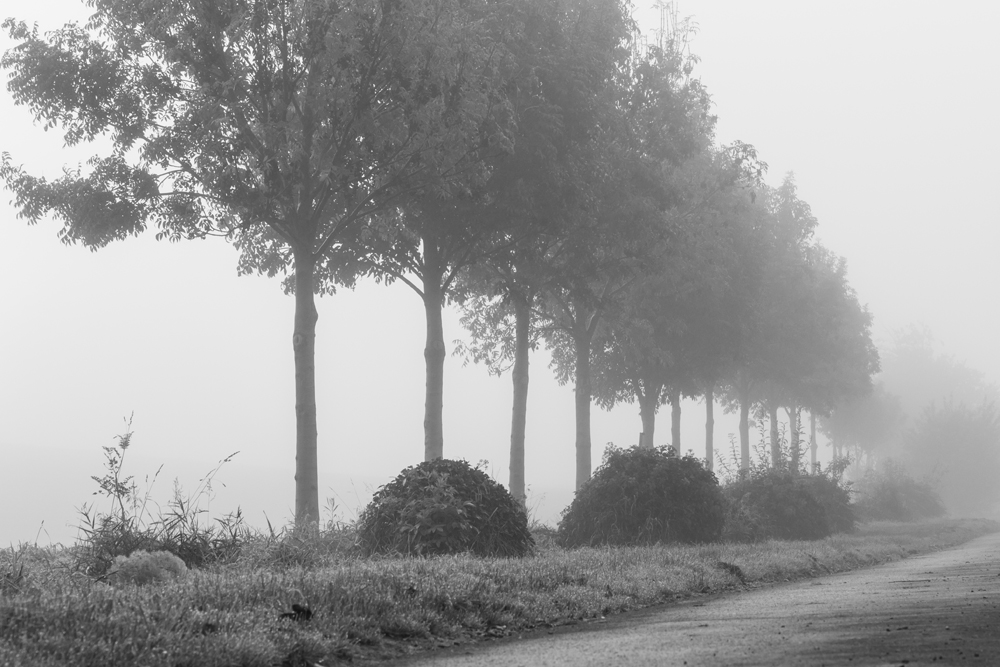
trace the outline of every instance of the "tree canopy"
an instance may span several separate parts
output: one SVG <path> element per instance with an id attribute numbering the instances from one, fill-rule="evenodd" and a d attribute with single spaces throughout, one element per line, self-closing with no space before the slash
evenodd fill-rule
<path id="1" fill-rule="evenodd" d="M 47 128 L 60 129 L 68 144 L 91 143 L 95 157 L 51 180 L 29 174 L 4 154 L 0 172 L 22 216 L 32 223 L 48 215 L 62 222 L 61 240 L 95 249 L 154 228 L 157 237 L 174 241 L 220 236 L 240 250 L 238 271 L 278 276 L 296 300 L 292 342 L 296 382 L 296 525 L 317 526 L 316 295 L 352 286 L 362 276 L 408 284 L 424 301 L 426 324 L 425 460 L 443 457 L 444 332 L 441 312 L 450 301 L 460 302 L 473 340 L 460 350 L 497 373 L 512 365 L 511 492 L 523 503 L 529 350 L 545 341 L 557 379 L 576 388 L 575 470 L 578 489 L 591 475 L 590 405 L 639 402 L 644 446 L 653 447 L 655 413 L 664 402 L 672 404 L 672 442 L 679 449 L 680 398 L 704 396 L 707 409 L 707 456 L 711 458 L 711 415 L 717 391 L 741 416 L 742 465 L 747 467 L 749 413 L 767 414 L 776 429 L 776 411 L 827 413 L 867 393 L 879 361 L 870 337 L 872 318 L 847 281 L 846 263 L 813 239 L 818 221 L 789 174 L 777 188 L 762 182 L 766 167 L 750 144 L 716 146 L 711 101 L 679 34 L 646 48 L 638 39 L 628 4 L 618 0 L 216 0 L 92 0 L 93 19 L 45 34 L 9 18 L 3 25 L 17 45 L 3 56 L 11 93 Z M 773 464 L 781 454 L 772 430 Z"/>
<path id="2" fill-rule="evenodd" d="M 510 118 L 504 90 L 510 5 L 486 0 L 357 1 L 334 5 L 322 0 L 230 0 L 192 4 L 181 0 L 94 0 L 94 15 L 86 26 L 70 24 L 45 36 L 10 18 L 3 25 L 18 44 L 3 56 L 15 102 L 28 106 L 41 124 L 61 128 L 68 144 L 107 139 L 111 147 L 52 182 L 26 173 L 5 155 L 0 171 L 22 215 L 32 222 L 50 214 L 63 222 L 62 241 L 98 248 L 156 225 L 158 237 L 174 240 L 220 235 L 240 249 L 240 271 L 289 275 L 285 286 L 297 296 L 293 344 L 296 363 L 296 524 L 315 525 L 318 520 L 314 360 L 316 265 L 336 282 L 351 285 L 359 269 L 361 237 L 372 214 L 387 209 L 416 188 L 445 191 L 478 169 L 486 153 L 510 148 Z"/>

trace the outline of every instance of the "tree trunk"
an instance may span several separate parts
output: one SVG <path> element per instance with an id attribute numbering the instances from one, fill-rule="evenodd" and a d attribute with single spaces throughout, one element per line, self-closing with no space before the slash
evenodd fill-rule
<path id="1" fill-rule="evenodd" d="M 425 461 L 443 458 L 443 398 L 444 364 L 446 356 L 442 321 L 443 299 L 441 284 L 442 274 L 434 269 L 435 264 L 429 256 L 433 254 L 433 244 L 425 243 L 425 269 L 423 279 L 423 297 L 426 319 L 426 342 L 424 350 L 426 373 L 425 414 L 424 424 L 425 436 Z"/>
<path id="2" fill-rule="evenodd" d="M 295 305 L 293 339 L 295 374 L 295 409 L 296 413 L 295 530 L 318 530 L 319 520 L 317 442 L 317 414 L 315 380 L 315 337 L 318 314 L 315 304 L 314 287 L 314 272 L 315 260 L 309 250 L 294 252 L 295 290 Z"/>
<path id="3" fill-rule="evenodd" d="M 590 357 L 591 337 L 587 335 L 578 333 L 574 338 L 576 349 L 576 365 L 575 402 L 576 424 L 576 491 L 591 477 L 591 432 L 590 428 L 591 388 L 591 378 Z"/>
<path id="4" fill-rule="evenodd" d="M 530 305 L 527 299 L 521 294 L 511 293 L 515 316 L 515 353 L 512 373 L 513 385 L 513 399 L 510 452 L 509 479 L 510 493 L 523 507 L 526 503 L 525 480 L 525 446 L 527 401 L 529 381 L 530 320 L 531 316 Z"/>
<path id="5" fill-rule="evenodd" d="M 780 468 L 782 463 L 782 459 L 780 447 L 777 410 L 777 405 L 773 402 L 768 403 L 768 414 L 770 422 L 770 443 L 771 449 L 772 467 L 776 469 Z"/>
<path id="6" fill-rule="evenodd" d="M 795 406 L 786 409 L 789 419 L 790 443 L 790 471 L 794 474 L 798 474 L 800 461 L 799 409 Z"/>
<path id="7" fill-rule="evenodd" d="M 740 421 L 739 425 L 740 441 L 740 452 L 741 458 L 740 467 L 741 471 L 749 471 L 750 448 L 749 439 L 749 415 L 750 407 L 749 392 L 747 388 L 743 387 L 740 392 Z"/>
<path id="8" fill-rule="evenodd" d="M 818 472 L 817 451 L 816 428 L 816 415 L 810 410 L 810 441 L 811 463 L 811 470 L 814 475 Z"/>
<path id="9" fill-rule="evenodd" d="M 642 432 L 640 438 L 640 447 L 652 449 L 654 446 L 655 420 L 659 402 L 662 386 L 658 384 L 653 388 L 647 383 L 637 392 L 640 409 L 640 415 L 642 427 Z"/>
<path id="10" fill-rule="evenodd" d="M 708 386 L 705 393 L 706 413 L 706 427 L 705 456 L 706 466 L 709 471 L 714 470 L 714 387 Z"/>
<path id="11" fill-rule="evenodd" d="M 670 389 L 669 400 L 671 407 L 671 446 L 678 458 L 681 454 L 681 434 L 680 430 L 681 422 L 681 391 L 676 389 Z"/>

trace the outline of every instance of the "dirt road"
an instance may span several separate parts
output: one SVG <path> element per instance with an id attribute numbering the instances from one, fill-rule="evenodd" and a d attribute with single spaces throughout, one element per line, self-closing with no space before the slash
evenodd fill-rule
<path id="1" fill-rule="evenodd" d="M 948 665 L 959 664 L 1000 665 L 1000 534 L 992 534 L 946 551 L 911 558 L 884 566 L 623 615 L 599 624 L 472 648 L 454 649 L 405 662 L 409 665 L 434 666 L 502 667 L 556 665 L 698 666 L 751 665 Z"/>

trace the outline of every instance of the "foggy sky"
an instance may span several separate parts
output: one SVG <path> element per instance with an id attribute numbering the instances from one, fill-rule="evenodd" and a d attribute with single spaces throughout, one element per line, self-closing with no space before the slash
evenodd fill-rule
<path id="1" fill-rule="evenodd" d="M 679 13 L 693 16 L 700 30 L 691 45 L 719 116 L 718 142 L 752 142 L 770 167 L 769 183 L 794 170 L 800 194 L 819 219 L 819 241 L 848 260 L 850 282 L 874 314 L 877 340 L 913 322 L 927 323 L 950 355 L 1000 380 L 1000 317 L 994 312 L 1000 277 L 1000 217 L 995 201 L 1000 150 L 1000 56 L 993 31 L 1000 22 L 1000 6 L 993 3 L 840 2 L 681 2 Z M 277 280 L 236 276 L 236 252 L 219 239 L 171 244 L 144 237 L 114 244 L 98 252 L 60 245 L 52 221 L 32 227 L 15 218 L 6 191 L 0 204 L 0 545 L 34 538 L 44 520 L 43 540 L 70 541 L 75 507 L 94 499 L 92 475 L 102 475 L 101 447 L 112 445 L 125 417 L 134 412 L 134 443 L 125 468 L 139 480 L 164 465 L 153 495 L 161 504 L 168 499 L 174 477 L 190 492 L 217 461 L 237 450 L 241 452 L 217 477 L 212 515 L 241 505 L 253 525 L 283 524 L 292 517 L 294 450 L 292 300 L 282 295 Z M 366 285 L 319 301 L 317 365 L 321 497 L 335 496 L 346 519 L 401 468 L 422 459 L 424 309 L 407 287 Z M 556 386 L 542 351 L 532 358 L 526 461 L 529 505 L 538 505 L 538 518 L 553 524 L 571 498 L 573 482 L 573 401 L 571 388 Z M 490 463 L 486 469 L 506 485 L 510 414 L 510 377 L 490 378 L 484 369 L 449 357 L 445 381 L 445 455 Z M 32 172 L 56 176 L 63 165 L 86 160 L 89 150 L 63 149 L 58 132 L 43 133 L 4 91 L 0 97 L 0 147 Z M 621 406 L 610 414 L 594 409 L 594 464 L 607 442 L 632 445 L 640 429 L 637 407 Z M 46 29 L 87 13 L 81 2 L 42 0 L 7 10 Z M 703 453 L 703 405 L 685 402 L 683 448 Z M 736 422 L 729 415 L 716 422 L 716 449 L 725 449 Z M 447 342 L 464 335 L 453 312 L 445 322 Z M 660 411 L 657 443 L 669 439 L 669 411 Z"/>

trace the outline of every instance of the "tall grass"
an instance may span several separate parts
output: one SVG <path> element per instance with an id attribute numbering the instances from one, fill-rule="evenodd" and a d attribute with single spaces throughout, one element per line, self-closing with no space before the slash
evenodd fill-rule
<path id="1" fill-rule="evenodd" d="M 573 623 L 705 593 L 848 570 L 957 544 L 998 527 L 987 521 L 939 521 L 926 524 L 868 524 L 855 533 L 808 542 L 563 549 L 544 545 L 534 558 L 511 560 L 456 556 L 425 558 L 357 558 L 342 548 L 350 529 L 306 539 L 266 535 L 249 537 L 238 558 L 192 570 L 185 578 L 160 584 L 110 586 L 72 569 L 73 548 L 41 548 L 25 545 L 0 552 L 0 574 L 5 582 L 0 597 L 0 664 L 25 665 L 308 665 L 324 660 L 393 656 L 413 650 Z M 290 609 L 309 610 L 309 618 Z"/>

